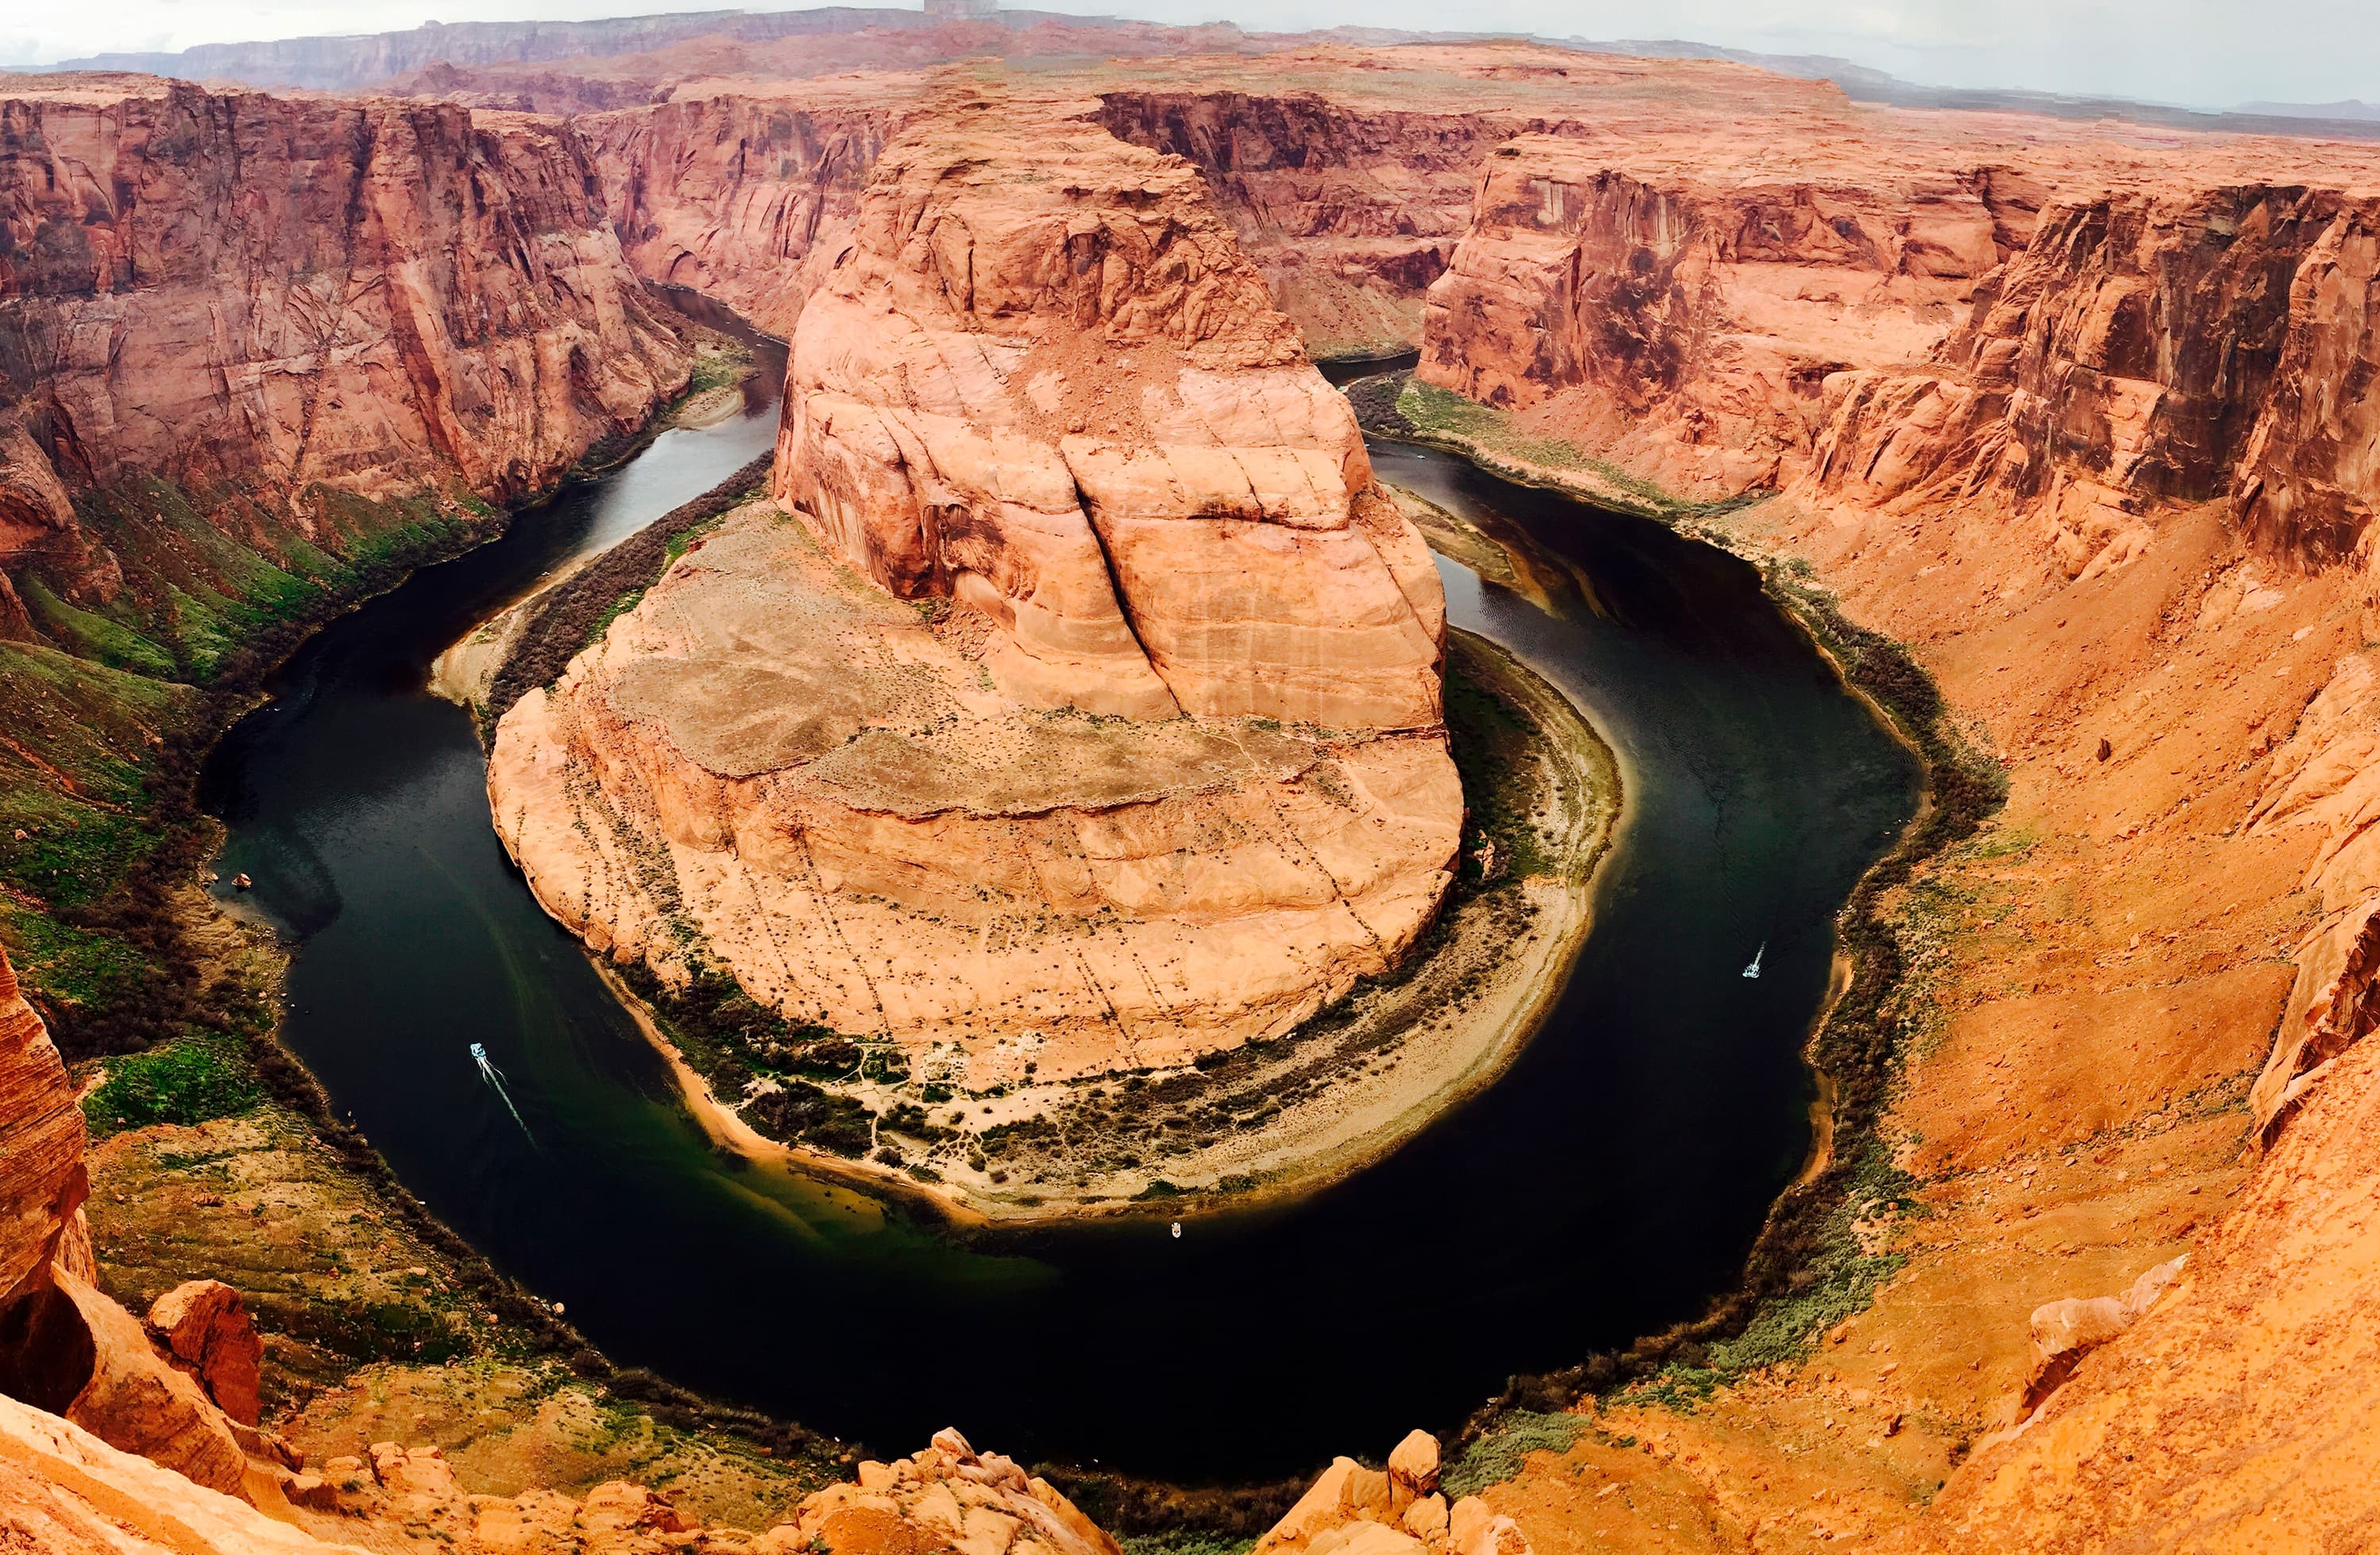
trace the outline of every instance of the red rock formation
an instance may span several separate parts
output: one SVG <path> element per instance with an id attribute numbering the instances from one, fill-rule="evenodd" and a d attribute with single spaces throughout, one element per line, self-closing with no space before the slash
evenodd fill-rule
<path id="1" fill-rule="evenodd" d="M 46 1280 L 49 1266 L 80 1218 L 80 1207 L 89 1191 L 83 1161 L 85 1125 L 74 1087 L 41 1019 L 25 1002 L 5 951 L 0 949 L 0 1306 Z"/>
<path id="2" fill-rule="evenodd" d="M 160 1359 L 137 1320 L 94 1289 L 82 1270 L 90 1263 L 79 1206 L 88 1190 L 83 1160 L 84 1127 L 74 1089 L 42 1023 L 21 998 L 5 953 L 0 953 L 0 1392 L 65 1416 L 116 1447 L 151 1458 L 196 1482 L 230 1494 L 276 1499 L 269 1481 L 251 1486 L 247 1459 L 230 1423 L 193 1382 Z"/>
<path id="3" fill-rule="evenodd" d="M 1939 371 L 1847 373 L 1828 383 L 1828 420 L 1818 439 L 1808 489 L 1814 496 L 1865 507 L 1949 501 L 1989 491 L 2017 509 L 2036 513 L 2046 547 L 2070 577 L 2130 559 L 2149 539 L 2143 516 L 2157 504 L 2231 494 L 2249 531 L 2312 561 L 2341 556 L 2355 544 L 2373 478 L 2361 474 L 2355 413 L 2314 407 L 2307 388 L 2362 348 L 2364 309 L 2339 307 L 2337 267 L 2365 214 L 2340 196 L 2293 188 L 2243 187 L 2181 194 L 2113 196 L 2049 209 L 2036 242 L 1978 294 L 1973 321 L 1945 345 Z"/>
<path id="4" fill-rule="evenodd" d="M 1634 165 L 1635 158 L 1565 137 L 1532 134 L 1501 144 L 1486 161 L 1472 225 L 1429 293 L 1421 378 L 1494 407 L 1545 409 L 1540 420 L 1590 451 L 1680 492 L 1715 496 L 1773 482 L 1800 466 L 1818 417 L 1820 387 L 1829 374 L 1860 363 L 1920 356 L 1940 337 L 1949 309 L 1999 261 L 1998 216 L 1978 188 L 1956 179 L 1885 176 L 1852 184 L 1822 179 L 1783 159 L 1707 168 Z M 1842 328 L 1846 300 L 1858 298 L 1859 327 Z"/>
<path id="5" fill-rule="evenodd" d="M 2260 210 L 2262 221 L 2315 232 L 2288 281 L 2288 327 L 2264 404 L 2232 475 L 2233 502 L 2245 530 L 2313 561 L 2338 558 L 2363 547 L 2368 569 L 2371 520 L 2380 495 L 2380 411 L 2364 387 L 2380 355 L 2380 200 L 2348 200 L 2312 190 L 2291 201 L 2287 191 L 2271 190 Z M 2233 240 L 2264 239 L 2243 222 Z M 2263 278 L 2268 287 L 2280 280 L 2277 265 Z"/>
<path id="6" fill-rule="evenodd" d="M 1184 168 L 1069 123 L 1018 126 L 964 112 L 913 130 L 880 163 L 849 257 L 829 276 L 794 347 L 774 488 L 779 500 L 813 516 L 825 539 L 898 598 L 951 596 L 989 616 L 1009 643 L 989 662 L 1022 703 L 1137 716 L 1253 714 L 1345 728 L 1433 725 L 1443 612 L 1434 571 L 1410 526 L 1370 490 L 1369 465 L 1350 410 L 1321 381 Z"/>
<path id="7" fill-rule="evenodd" d="M 629 262 L 650 280 L 693 288 L 730 306 L 762 329 L 789 338 L 806 299 L 849 237 L 860 194 L 895 116 L 878 92 L 862 99 L 820 91 L 806 97 L 703 96 L 632 112 L 591 115 L 574 121 L 602 181 L 605 210 Z"/>
<path id="8" fill-rule="evenodd" d="M 22 347 L 9 354 L 0 396 L 8 471 L 0 477 L 0 535 L 58 525 L 55 488 L 161 475 L 193 490 L 295 493 L 316 482 L 373 497 L 416 492 L 454 480 L 494 500 L 514 500 L 551 482 L 601 437 L 633 427 L 686 379 L 688 357 L 620 257 L 617 242 L 589 199 L 594 175 L 575 136 L 552 125 L 422 105 L 286 101 L 132 78 L 43 78 L 12 82 L 0 101 L 0 292 Z M 91 575 L 55 539 L 40 548 L 66 585 Z M 314 504 L 298 503 L 300 526 L 316 522 Z"/>
<path id="9" fill-rule="evenodd" d="M 1459 1497 L 1451 1506 L 1439 1491 L 1440 1463 L 1438 1441 L 1425 1431 L 1414 1430 L 1392 1452 L 1384 1469 L 1368 1469 L 1345 1457 L 1336 1458 L 1285 1516 L 1257 1541 L 1251 1555 L 1531 1555 L 1533 1546 L 1511 1517 L 1497 1514 L 1476 1496 Z"/>
<path id="10" fill-rule="evenodd" d="M 1481 115 L 1353 105 L 1318 95 L 1218 91 L 1202 92 L 1104 92 L 1098 121 L 1120 139 L 1185 158 L 1198 167 L 1250 261 L 1264 274 L 1277 304 L 1316 353 L 1390 349 L 1419 342 L 1422 293 L 1441 272 L 1470 219 L 1475 169 L 1488 147 L 1509 133 L 1509 127 Z"/>
<path id="11" fill-rule="evenodd" d="M 2090 1352 L 2125 1331 L 2153 1306 L 2183 1269 L 2187 1258 L 2175 1258 L 2147 1270 L 2119 1296 L 2067 1297 L 2037 1307 L 2031 1318 L 2034 1367 L 2016 1406 L 2020 1419 L 2028 1418 L 2070 1376 Z"/>
<path id="12" fill-rule="evenodd" d="M 1439 717 L 1443 594 L 1418 535 L 1378 492 L 1348 406 L 1323 383 L 1209 206 L 1195 170 L 1035 104 L 960 104 L 909 129 L 879 161 L 848 250 L 801 317 L 773 484 L 798 528 L 760 507 L 737 515 L 676 566 L 552 688 L 523 699 L 500 723 L 490 771 L 497 826 L 546 906 L 600 947 L 678 976 L 691 922 L 707 955 L 789 1016 L 892 1042 L 976 1088 L 1167 1063 L 1289 1028 L 1409 946 L 1445 892 L 1463 808 Z M 635 859 L 666 854 L 678 908 L 667 911 Z"/>
<path id="13" fill-rule="evenodd" d="M 73 1423 L 14 1399 L 0 1395 L 0 1547 L 59 1555 L 354 1555 L 354 1545 L 325 1542 L 228 1495 L 198 1485 L 176 1471 L 109 1444 Z"/>
<path id="14" fill-rule="evenodd" d="M 148 1328 L 177 1369 L 198 1381 L 208 1397 L 237 1423 L 253 1427 L 260 1422 L 261 1344 L 238 1292 L 217 1280 L 186 1281 L 156 1299 L 147 1316 Z"/>

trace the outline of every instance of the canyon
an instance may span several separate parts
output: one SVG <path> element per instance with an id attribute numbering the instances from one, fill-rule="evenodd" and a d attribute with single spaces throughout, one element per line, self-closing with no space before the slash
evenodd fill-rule
<path id="1" fill-rule="evenodd" d="M 1311 357 L 1414 349 L 1418 365 L 1364 399 L 1400 434 L 1682 527 L 1756 561 L 1780 595 L 1906 643 L 2005 806 L 1886 894 L 1904 988 L 1889 1011 L 1890 1081 L 1791 1193 L 1834 1196 L 1843 1245 L 1877 1270 L 1872 1302 L 1771 1307 L 1790 1344 L 1755 1355 L 1722 1332 L 1649 1337 L 1626 1374 L 1515 1391 L 1569 1422 L 1441 1530 L 1415 1476 L 1346 1464 L 1324 1502 L 1386 1509 L 1317 1537 L 1296 1512 L 1266 1545 L 1778 1549 L 2349 1547 L 2370 1535 L 2372 962 L 2370 573 L 2374 152 L 2358 144 L 1853 104 L 1833 88 L 1718 61 L 1628 59 L 1539 45 L 1307 42 L 1239 53 L 1016 63 L 963 76 L 883 55 L 811 78 L 710 50 L 582 70 L 670 91 L 564 118 L 382 96 L 348 103 L 106 76 L 7 79 L 0 629 L 24 735 L 10 735 L 11 829 L 44 836 L 185 717 L 181 674 L 260 619 L 233 606 L 394 534 L 525 500 L 686 386 L 695 355 L 638 283 L 698 289 L 794 342 L 771 487 L 698 536 L 562 674 L 504 715 L 489 771 L 496 824 L 548 908 L 602 952 L 665 967 L 696 943 L 815 1040 L 856 1031 L 976 1088 L 1171 1066 L 1278 1037 L 1414 945 L 1451 882 L 1464 813 L 1443 729 L 1444 600 L 1428 553 Z M 25 1004 L 9 1005 L 7 1218 L 21 1311 L 78 1314 L 187 1425 L 135 1449 L 235 1496 L 254 1460 L 221 1407 L 89 1287 L 71 1089 Z M 953 1441 L 804 1512 L 905 1549 L 929 1484 L 983 1486 L 1052 1549 L 1110 1548 L 1001 1462 Z M 8 1471 L 43 1496 L 154 1496 L 140 1464 L 10 1405 Z M 462 1530 L 451 1476 L 395 1444 L 355 1460 L 349 1525 L 407 1497 Z M 27 834 L 11 844 L 10 949 L 24 953 L 65 877 Z M 629 1490 L 552 1516 L 695 1538 Z M 54 947 L 27 980 L 68 1032 L 90 994 Z M 262 190 L 355 190 L 326 205 L 239 206 L 219 169 L 235 155 Z M 58 704 L 105 696 L 113 720 L 63 718 Z"/>

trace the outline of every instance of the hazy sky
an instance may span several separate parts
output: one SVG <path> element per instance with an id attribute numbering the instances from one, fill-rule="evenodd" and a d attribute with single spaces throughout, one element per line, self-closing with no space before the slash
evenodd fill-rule
<path id="1" fill-rule="evenodd" d="M 1177 23 L 1221 19 L 1281 30 L 1348 23 L 1421 29 L 1505 30 L 1590 38 L 1682 38 L 1769 52 L 1835 54 L 1920 81 L 1950 86 L 2020 86 L 2221 107 L 2253 99 L 2324 102 L 2357 97 L 2380 103 L 2380 0 L 1676 0 L 1652 6 L 1634 0 L 1038 0 L 1038 8 L 1125 15 Z M 107 50 L 176 49 L 198 43 L 402 29 L 428 20 L 559 18 L 669 10 L 728 8 L 718 0 L 9 0 L 0 21 L 0 63 L 33 64 Z M 786 0 L 753 9 L 794 8 Z"/>

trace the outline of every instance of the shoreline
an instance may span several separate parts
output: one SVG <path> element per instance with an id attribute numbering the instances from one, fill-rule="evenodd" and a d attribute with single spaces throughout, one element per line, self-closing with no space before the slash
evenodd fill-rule
<path id="1" fill-rule="evenodd" d="M 298 947 L 240 896 L 212 881 L 227 833 L 219 820 L 198 807 L 197 783 L 219 747 L 244 721 L 276 699 L 271 682 L 326 629 L 413 582 L 430 569 L 469 556 L 505 538 L 521 519 L 576 486 L 605 477 L 627 459 L 602 461 L 596 447 L 517 503 L 405 534 L 400 547 L 361 565 L 344 588 L 237 647 L 215 678 L 196 687 L 200 699 L 184 727 L 166 737 L 153 760 L 170 786 L 160 866 L 184 865 L 164 901 L 164 920 L 222 991 L 238 1002 L 224 1027 L 240 1063 L 253 1075 L 258 1100 L 228 1113 L 144 1122 L 91 1136 L 94 1173 L 103 1158 L 120 1164 L 152 1152 L 158 1142 L 292 1129 L 321 1154 L 310 1165 L 287 1153 L 266 1153 L 273 1165 L 258 1182 L 277 1205 L 283 1171 L 332 1172 L 375 1226 L 407 1241 L 419 1268 L 349 1270 L 399 1283 L 405 1302 L 441 1286 L 490 1314 L 485 1325 L 466 1334 L 467 1352 L 488 1365 L 544 1367 L 692 1441 L 771 1454 L 787 1473 L 847 1453 L 846 1444 L 783 1417 L 761 1415 L 613 1360 L 552 1304 L 463 1236 L 405 1184 L 376 1145 L 340 1113 L 326 1087 L 283 1039 L 291 959 Z M 355 1316 L 335 1297 L 305 1296 L 297 1327 L 266 1326 L 268 1367 L 284 1364 L 298 1379 L 296 1394 L 273 1419 L 292 1423 L 377 1366 L 433 1374 L 441 1363 L 408 1360 L 398 1351 L 346 1356 L 340 1378 L 328 1380 L 275 1357 L 274 1342 L 311 1348 L 323 1331 L 344 1331 Z M 66 1056 L 79 1082 L 95 1081 L 109 1066 L 191 1039 L 186 1032 L 160 1031 L 133 1054 Z M 654 407 L 634 432 L 638 451 L 701 395 L 689 387 Z M 204 1223 L 225 1219 L 217 1199 L 188 1204 L 177 1246 L 205 1246 Z M 103 1274 L 143 1257 L 139 1245 L 95 1245 Z M 237 1246 L 257 1233 L 245 1222 L 229 1228 L 224 1247 Z M 187 1267 L 229 1270 L 235 1263 L 220 1254 Z"/>
<path id="2" fill-rule="evenodd" d="M 1763 592 L 1822 657 L 1841 686 L 1916 762 L 1920 782 L 1916 806 L 1895 841 L 1863 875 L 1837 913 L 1836 969 L 1802 1051 L 1813 1085 L 1811 1145 L 1795 1173 L 1778 1190 L 1735 1281 L 1711 1297 L 1701 1315 L 1639 1339 L 1621 1354 L 1597 1358 L 1613 1363 L 1609 1381 L 1592 1380 L 1586 1366 L 1518 1378 L 1467 1422 L 1461 1440 L 1474 1440 L 1511 1408 L 1540 1408 L 1548 1386 L 1590 1400 L 1662 1376 L 1683 1345 L 1705 1347 L 1745 1333 L 1793 1300 L 1793 1273 L 1825 1263 L 1846 1236 L 1856 1176 L 1869 1168 L 1902 1052 L 1876 1015 L 1900 986 L 1906 966 L 1879 898 L 1982 824 L 2006 795 L 2004 776 L 1987 756 L 1972 748 L 1951 722 L 1949 702 L 1903 644 L 1845 617 L 1831 595 L 1799 581 L 1782 559 L 1711 522 L 1753 508 L 1773 492 L 1746 493 L 1742 500 L 1701 504 L 1620 491 L 1592 475 L 1509 458 L 1463 436 L 1418 427 L 1396 408 L 1395 394 L 1354 394 L 1366 383 L 1401 391 L 1411 373 L 1394 370 L 1345 386 L 1366 434 L 1454 455 L 1495 478 L 1669 528 L 1738 557 L 1758 571 Z"/>
<path id="3" fill-rule="evenodd" d="M 1593 926 L 1592 892 L 1626 803 L 1618 763 L 1607 741 L 1561 693 L 1493 642 L 1456 629 L 1450 632 L 1450 667 L 1460 655 L 1464 676 L 1524 714 L 1549 767 L 1550 815 L 1565 828 L 1553 839 L 1556 869 L 1451 901 L 1407 964 L 1276 1043 L 1237 1082 L 1261 1089 L 1284 1070 L 1306 1074 L 1354 1054 L 1395 1052 L 1383 1074 L 1343 1075 L 1309 1100 L 1281 1108 L 1268 1123 L 1219 1140 L 1194 1172 L 1165 1161 L 1085 1183 L 1075 1194 L 1034 1182 L 1005 1194 L 915 1177 L 908 1170 L 768 1138 L 722 1101 L 669 1031 L 669 1019 L 590 950 L 589 962 L 671 1067 L 685 1104 L 708 1136 L 738 1154 L 931 1209 L 955 1227 L 1025 1230 L 1095 1221 L 1184 1218 L 1249 1211 L 1309 1197 L 1371 1167 L 1498 1081 L 1543 1027 Z M 1455 1010 L 1449 987 L 1484 966 L 1493 969 L 1476 1009 Z M 1532 931 L 1514 944 L 1502 912 L 1513 892 L 1526 897 Z M 1096 1080 L 1036 1087 L 1056 1108 Z M 1156 1073 L 1185 1080 L 1196 1070 Z"/>

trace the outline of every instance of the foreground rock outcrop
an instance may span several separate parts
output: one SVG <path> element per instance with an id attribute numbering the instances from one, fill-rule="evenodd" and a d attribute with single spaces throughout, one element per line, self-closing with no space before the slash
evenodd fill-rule
<path id="1" fill-rule="evenodd" d="M 83 1160 L 85 1122 L 62 1061 L 41 1019 L 25 1000 L 5 950 L 0 950 L 0 1302 L 11 1301 L 42 1282 L 51 1264 L 60 1257 L 87 1268 L 90 1255 L 81 1208 L 90 1189 Z"/>
<path id="2" fill-rule="evenodd" d="M 1337 1458 L 1275 1527 L 1258 1540 L 1251 1555 L 1532 1555 L 1533 1546 L 1511 1517 L 1496 1513 L 1477 1496 L 1459 1497 L 1451 1505 L 1439 1489 L 1440 1456 L 1437 1440 L 1417 1428 L 1398 1443 L 1382 1469 L 1367 1468 L 1346 1457 Z"/>
<path id="3" fill-rule="evenodd" d="M 1208 205 L 1195 172 L 1033 104 L 969 104 L 914 126 L 877 164 L 852 240 L 796 329 L 771 505 L 749 507 L 702 540 L 551 689 L 524 697 L 499 726 L 489 777 L 498 828 L 549 909 L 612 955 L 662 971 L 716 964 L 785 1017 L 897 1048 L 901 1073 L 974 1088 L 1167 1063 L 1287 1030 L 1362 976 L 1393 966 L 1429 919 L 1450 881 L 1463 805 L 1440 721 L 1443 594 L 1420 537 L 1375 487 L 1352 413 L 1323 383 Z"/>
<path id="4" fill-rule="evenodd" d="M 0 952 L 0 1132 L 9 1170 L 0 1175 L 0 1266 L 16 1276 L 0 1296 L 0 1394 L 62 1416 L 112 1446 L 142 1456 L 200 1486 L 273 1509 L 282 1503 L 273 1465 L 250 1460 L 249 1446 L 267 1451 L 252 1430 L 245 1437 L 194 1378 L 175 1367 L 132 1316 L 98 1290 L 82 1205 L 87 1193 L 83 1120 L 73 1086 L 41 1022 L 22 999 L 6 953 Z"/>

